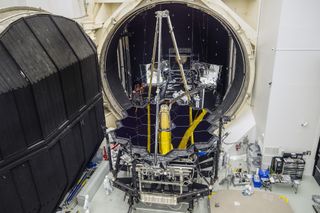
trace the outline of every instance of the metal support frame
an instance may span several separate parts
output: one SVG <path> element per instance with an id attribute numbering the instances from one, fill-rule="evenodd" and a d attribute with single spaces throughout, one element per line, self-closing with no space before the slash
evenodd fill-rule
<path id="1" fill-rule="evenodd" d="M 176 40 L 174 33 L 173 28 L 169 14 L 169 12 L 170 11 L 166 10 L 162 12 L 165 14 L 164 15 L 167 19 L 168 24 L 169 28 L 169 33 L 170 33 L 174 48 L 176 55 L 176 59 L 178 63 L 181 76 L 183 81 L 184 87 L 188 100 L 190 101 L 191 99 L 187 85 L 187 81 L 185 75 L 183 65 L 181 61 L 181 57 L 179 52 Z"/>
<path id="2" fill-rule="evenodd" d="M 150 110 L 151 94 L 152 82 L 152 78 L 154 70 L 156 50 L 157 45 L 158 47 L 158 55 L 157 59 L 158 63 L 157 72 L 157 85 L 155 101 L 156 103 L 156 112 L 155 135 L 154 165 L 158 164 L 157 163 L 158 149 L 158 141 L 159 119 L 160 92 L 161 62 L 162 54 L 161 50 L 162 45 L 161 40 L 162 42 L 162 18 L 166 18 L 167 20 L 169 31 L 175 51 L 177 63 L 178 63 L 180 72 L 182 78 L 185 91 L 187 97 L 190 102 L 191 98 L 189 92 L 182 62 L 181 63 L 181 58 L 172 25 L 168 9 L 163 11 L 156 11 L 156 26 L 154 40 L 152 58 L 151 73 L 148 94 L 148 104 L 147 108 L 148 114 L 148 143 L 147 148 L 150 153 L 151 141 L 151 127 Z"/>
<path id="3" fill-rule="evenodd" d="M 108 131 L 105 127 L 104 130 L 104 136 L 106 140 L 106 146 L 108 158 L 109 165 L 109 169 L 112 173 L 113 169 L 113 166 L 111 153 L 111 149 L 110 145 L 109 136 L 107 131 Z"/>
<path id="4" fill-rule="evenodd" d="M 150 104 L 151 100 L 152 84 L 155 61 L 156 53 L 157 42 L 159 27 L 158 22 L 159 24 L 159 19 L 157 18 L 155 30 L 154 40 L 153 47 L 152 58 L 151 69 L 149 86 L 148 91 L 148 97 L 147 114 L 148 118 L 147 141 L 147 149 L 149 153 L 151 150 L 151 118 L 150 114 L 151 114 Z"/>
<path id="5" fill-rule="evenodd" d="M 132 171 L 132 177 L 126 178 L 118 178 L 117 175 L 125 164 L 120 158 L 122 154 L 127 152 L 125 147 L 119 149 L 113 173 L 115 178 L 114 182 L 114 186 L 125 192 L 129 197 L 130 210 L 134 201 L 143 200 L 140 196 L 144 196 L 146 201 L 151 203 L 150 198 L 156 199 L 160 197 L 167 198 L 173 195 L 175 203 L 184 202 L 188 202 L 190 211 L 193 207 L 193 200 L 202 197 L 207 196 L 211 193 L 212 189 L 211 185 L 218 179 L 218 173 L 219 159 L 222 140 L 222 129 L 226 118 L 222 114 L 219 118 L 219 138 L 215 147 L 211 146 L 206 156 L 197 156 L 193 166 L 192 179 L 201 177 L 206 184 L 200 184 L 192 181 L 189 185 L 184 185 L 185 175 L 183 167 L 178 166 L 180 170 L 175 171 L 174 175 L 177 179 L 173 182 L 167 183 L 167 181 L 161 179 L 163 175 L 167 175 L 168 171 L 153 176 L 157 177 L 153 179 L 149 179 L 144 175 L 147 174 L 141 171 L 147 167 L 139 157 L 130 158 L 129 166 L 125 168 Z M 169 11 L 156 11 L 156 22 L 154 39 L 152 56 L 151 73 L 149 85 L 147 110 L 148 114 L 148 140 L 147 149 L 150 154 L 151 150 L 151 124 L 150 111 L 152 85 L 152 81 L 156 60 L 158 64 L 157 73 L 156 94 L 154 98 L 156 107 L 155 140 L 154 156 L 150 155 L 145 155 L 149 157 L 148 161 L 144 158 L 148 165 L 152 171 L 159 170 L 167 169 L 170 165 L 163 166 L 158 155 L 158 149 L 160 121 L 160 104 L 164 103 L 161 99 L 160 90 L 161 85 L 160 81 L 162 68 L 161 69 L 162 51 L 162 19 L 167 19 L 170 33 L 183 82 L 185 90 L 183 94 L 176 98 L 169 101 L 169 109 L 173 103 L 183 96 L 187 96 L 190 104 L 191 99 L 190 95 L 197 92 L 205 90 L 205 86 L 193 89 L 189 91 L 182 63 L 169 14 Z M 197 127 L 198 123 L 205 115 L 206 112 L 205 108 L 200 115 L 193 119 L 192 112 L 192 108 L 190 108 L 189 115 L 190 126 L 185 136 L 184 142 L 181 146 L 185 147 L 185 145 L 192 137 L 193 130 Z M 201 171 L 202 169 L 212 166 L 212 170 Z M 210 182 L 205 177 L 211 177 Z M 155 185 L 160 185 L 160 187 L 155 187 Z M 133 156 L 131 149 L 131 157 Z M 164 185 L 168 185 L 165 189 Z M 191 146 L 197 151 L 195 147 Z M 155 203 L 161 201 L 154 201 Z"/>
<path id="6" fill-rule="evenodd" d="M 214 169 L 214 180 L 212 177 L 210 181 L 212 185 L 218 178 L 218 173 L 219 161 L 221 149 L 222 139 L 222 131 L 224 123 L 224 119 L 222 115 L 219 119 L 219 123 L 218 138 L 215 156 L 215 162 L 214 160 L 215 166 L 211 167 Z"/>
<path id="7" fill-rule="evenodd" d="M 156 14 L 158 25 L 158 59 L 157 76 L 157 80 L 156 99 L 155 97 L 156 105 L 156 112 L 155 131 L 155 142 L 154 161 L 154 165 L 158 164 L 157 163 L 158 147 L 158 139 L 159 121 L 159 111 L 160 93 L 160 78 L 161 66 L 160 68 L 161 60 L 161 49 L 162 31 L 162 22 L 163 14 L 161 11 L 157 11 Z"/>
<path id="8" fill-rule="evenodd" d="M 114 168 L 113 173 L 114 177 L 117 177 L 119 171 L 119 167 L 122 153 L 122 149 L 119 149 L 115 165 L 115 170 Z"/>
<path id="9" fill-rule="evenodd" d="M 183 202 L 190 202 L 197 198 L 198 198 L 210 195 L 211 191 L 211 189 L 207 186 L 203 184 L 195 183 L 193 183 L 190 187 L 189 191 L 187 192 L 183 192 L 178 195 L 174 197 L 178 203 Z M 139 195 L 131 185 L 132 183 L 132 179 L 130 178 L 117 178 L 113 183 L 114 187 L 115 187 L 123 191 L 129 195 L 132 199 L 133 200 L 134 198 L 138 198 Z M 156 193 L 153 195 L 160 196 L 164 196 L 164 197 L 168 196 L 168 195 L 161 193 Z M 145 193 L 142 195 L 147 196 L 151 194 Z"/>

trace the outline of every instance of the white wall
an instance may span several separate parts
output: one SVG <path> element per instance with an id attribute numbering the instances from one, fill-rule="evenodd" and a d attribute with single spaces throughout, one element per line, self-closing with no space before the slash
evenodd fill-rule
<path id="1" fill-rule="evenodd" d="M 270 91 L 271 89 L 268 83 L 272 81 L 273 69 L 274 65 L 275 53 L 273 49 L 276 47 L 278 38 L 279 23 L 282 4 L 282 0 L 262 0 L 260 8 L 261 8 L 260 15 L 259 23 L 257 44 L 256 61 L 256 75 L 254 88 L 253 93 L 253 111 L 255 118 L 257 126 L 257 137 L 262 138 L 265 133 L 265 129 L 267 120 L 267 116 L 269 101 Z"/>
<path id="2" fill-rule="evenodd" d="M 0 8 L 10 7 L 15 6 L 26 6 L 26 0 L 0 0 Z"/>
<path id="3" fill-rule="evenodd" d="M 253 132 L 255 133 L 255 127 L 256 125 L 253 113 L 251 108 L 248 104 L 242 108 L 240 112 L 238 112 L 237 117 L 232 121 L 231 125 L 227 125 L 226 124 L 224 133 L 229 133 L 228 137 L 223 141 L 227 144 L 234 143 L 240 141 L 247 135 L 250 142 L 255 142 L 255 134 L 252 133 Z"/>
<path id="4" fill-rule="evenodd" d="M 85 12 L 83 7 L 84 3 L 85 0 L 0 0 L 0 8 L 10 7 L 17 6 L 28 6 L 32 7 L 41 8 L 50 12 L 54 14 L 60 15 L 71 18 L 75 18 L 80 17 L 85 15 Z"/>
<path id="5" fill-rule="evenodd" d="M 320 45 L 319 37 L 320 33 L 320 28 L 318 23 L 320 19 L 320 14 L 318 10 L 320 7 L 320 1 L 316 0 L 310 0 L 306 1 L 298 0 L 283 0 L 281 12 L 277 43 L 274 53 L 274 65 L 272 79 L 272 85 L 270 89 L 270 96 L 266 118 L 264 147 L 280 147 L 289 152 L 302 152 L 308 150 L 312 150 L 312 155 L 307 157 L 307 166 L 305 172 L 306 175 L 311 175 L 314 162 L 314 156 L 319 138 L 320 128 Z M 300 126 L 306 122 L 309 124 L 305 127 Z"/>
<path id="6" fill-rule="evenodd" d="M 265 136 L 264 147 L 273 147 L 280 146 L 284 151 L 301 152 L 308 150 L 315 150 L 319 134 L 320 102 L 320 85 L 318 81 L 320 80 L 320 52 L 300 51 L 277 51 L 276 61 L 273 80 L 272 90 L 268 112 L 268 119 Z M 308 157 L 308 169 L 305 174 L 310 174 L 313 164 L 312 157 Z M 309 124 L 305 127 L 301 125 L 306 122 Z"/>
<path id="7" fill-rule="evenodd" d="M 224 2 L 242 18 L 249 24 L 252 28 L 257 29 L 257 19 L 259 11 L 260 0 L 221 0 Z"/>

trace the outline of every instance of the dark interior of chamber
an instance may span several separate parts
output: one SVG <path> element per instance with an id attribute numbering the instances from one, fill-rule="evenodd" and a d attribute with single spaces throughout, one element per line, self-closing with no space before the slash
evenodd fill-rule
<path id="1" fill-rule="evenodd" d="M 105 77 L 114 96 L 123 109 L 127 109 L 132 105 L 130 97 L 136 86 L 142 83 L 144 77 L 141 72 L 141 65 L 151 63 L 154 36 L 156 21 L 155 12 L 161 10 L 167 10 L 169 11 L 176 38 L 179 51 L 185 49 L 191 50 L 193 60 L 223 66 L 217 86 L 216 92 L 208 91 L 205 96 L 205 107 L 213 112 L 219 108 L 223 111 L 227 111 L 234 103 L 238 97 L 243 86 L 245 72 L 243 55 L 238 41 L 232 32 L 226 25 L 216 18 L 208 14 L 201 10 L 189 7 L 185 4 L 171 3 L 159 4 L 151 8 L 140 10 L 124 21 L 114 34 L 106 50 L 105 61 Z M 167 21 L 163 19 L 162 30 L 162 59 L 167 60 L 169 57 L 169 51 L 174 47 L 169 33 Z M 119 42 L 121 43 L 123 51 L 119 51 Z M 123 55 L 122 61 L 119 61 L 119 54 Z"/>

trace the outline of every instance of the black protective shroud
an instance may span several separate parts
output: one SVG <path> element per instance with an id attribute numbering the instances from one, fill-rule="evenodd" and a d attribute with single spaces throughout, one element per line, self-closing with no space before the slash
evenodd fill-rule
<path id="1" fill-rule="evenodd" d="M 45 14 L 39 14 L 19 19 L 8 26 L 0 35 L 0 176 L 0 208 L 2 213 L 39 212 L 48 213 L 54 211 L 56 206 L 81 173 L 103 139 L 104 114 L 96 50 L 92 42 L 76 22 L 62 17 Z"/>

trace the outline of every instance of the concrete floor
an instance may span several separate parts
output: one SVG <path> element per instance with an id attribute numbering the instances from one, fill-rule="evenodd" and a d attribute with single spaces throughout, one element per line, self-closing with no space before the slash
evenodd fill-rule
<path id="1" fill-rule="evenodd" d="M 312 176 L 305 176 L 301 182 L 301 185 L 299 186 L 297 194 L 294 193 L 291 187 L 285 186 L 277 186 L 273 187 L 273 192 L 282 195 L 286 196 L 289 200 L 289 204 L 290 204 L 295 213 L 313 213 L 314 211 L 312 207 L 313 202 L 312 199 L 312 195 L 316 194 L 320 194 L 320 187 L 317 183 Z"/>
<path id="2" fill-rule="evenodd" d="M 270 213 L 270 212 L 293 213 L 293 211 L 286 199 L 281 199 L 277 194 L 264 191 L 260 190 L 256 190 L 251 196 L 240 196 L 241 191 L 237 190 L 223 190 L 214 195 L 210 200 L 211 208 L 211 212 L 218 213 L 233 212 L 231 213 L 249 212 Z"/>
<path id="3" fill-rule="evenodd" d="M 320 194 L 320 188 L 313 178 L 309 176 L 305 176 L 301 182 L 297 194 L 295 194 L 290 186 L 273 186 L 272 193 L 276 193 L 275 197 L 282 195 L 289 199 L 288 203 L 292 208 L 294 213 L 310 213 L 314 212 L 312 206 L 313 202 L 312 202 L 311 198 L 313 194 Z M 106 195 L 102 185 L 98 190 L 90 204 L 90 213 L 126 213 L 128 210 L 128 206 L 127 201 L 124 201 L 124 193 L 116 189 L 110 196 Z M 238 197 L 234 197 L 235 201 L 241 199 L 242 196 L 241 191 L 242 187 L 234 187 L 232 186 L 228 189 L 233 190 L 239 190 Z M 226 185 L 221 186 L 217 185 L 216 189 L 218 194 L 222 190 L 227 190 Z M 195 213 L 200 212 L 204 212 L 200 209 L 204 207 L 195 205 Z M 71 213 L 82 212 L 84 211 L 80 207 L 76 207 Z M 237 212 L 250 213 L 252 209 L 249 206 L 246 210 L 236 211 Z M 250 199 L 254 200 L 253 198 L 247 197 Z M 210 208 L 214 210 L 214 206 Z M 255 189 L 261 191 L 265 190 Z M 213 212 L 219 212 L 218 210 Z M 214 196 L 211 198 L 214 199 Z"/>

